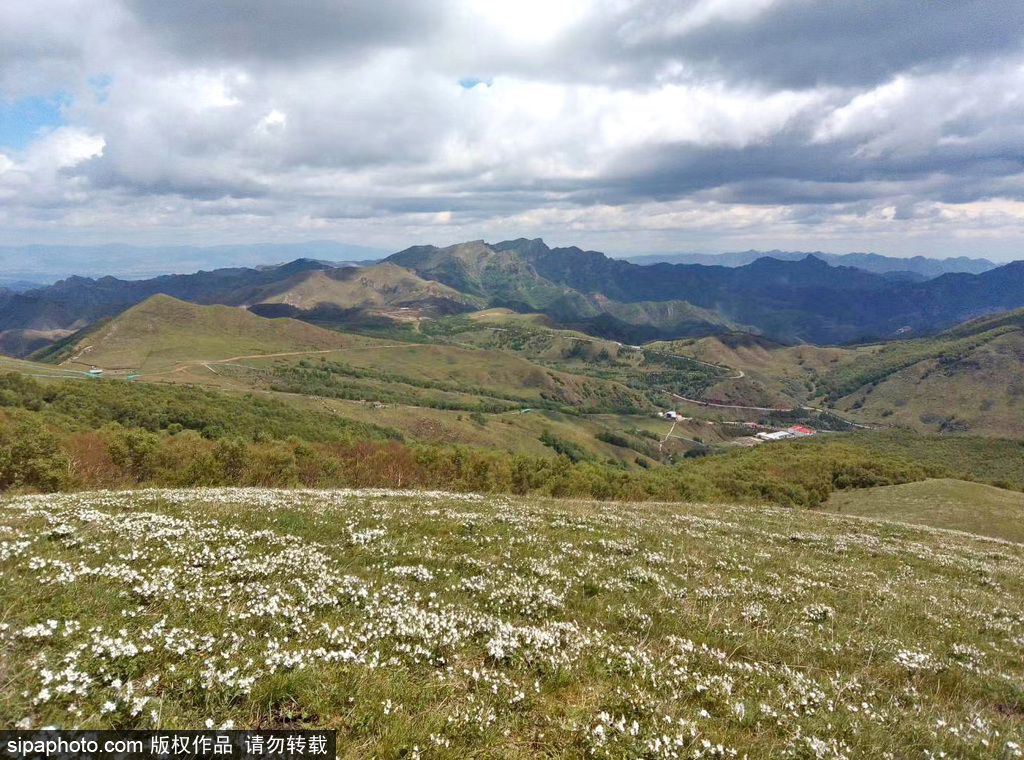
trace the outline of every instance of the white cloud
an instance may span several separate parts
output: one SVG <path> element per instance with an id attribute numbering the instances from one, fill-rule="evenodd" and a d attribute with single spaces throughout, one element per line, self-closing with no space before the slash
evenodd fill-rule
<path id="1" fill-rule="evenodd" d="M 560 243 L 604 243 L 635 251 L 680 247 L 722 248 L 755 239 L 770 247 L 797 240 L 817 249 L 829 240 L 899 253 L 899 239 L 933 239 L 951 253 L 990 228 L 1000 243 L 1018 238 L 1008 205 L 1024 201 L 1024 171 L 1015 157 L 1024 138 L 1024 69 L 1020 53 L 991 30 L 992 55 L 966 45 L 955 59 L 930 56 L 928 43 L 960 18 L 931 12 L 904 34 L 921 35 L 919 60 L 891 47 L 882 29 L 877 48 L 860 50 L 875 69 L 844 79 L 844 51 L 831 40 L 838 27 L 821 21 L 805 0 L 595 0 L 390 0 L 348 10 L 329 0 L 301 0 L 286 12 L 268 0 L 239 15 L 193 0 L 172 4 L 147 0 L 44 0 L 0 6 L 0 96 L 69 92 L 68 125 L 43 134 L 22 153 L 0 158 L 1 223 L 30 242 L 33 236 L 103 236 L 134 241 L 205 235 L 205 241 L 303 238 L 310 231 L 397 248 L 437 233 L 475 237 L 555 235 Z M 823 35 L 828 44 L 779 49 L 785 38 L 765 33 L 784 22 L 803 24 L 793 35 Z M 821 79 L 750 73 L 777 54 Z M 868 10 L 844 8 L 842 24 L 862 46 L 873 22 Z M 697 43 L 718 34 L 736 59 L 708 54 Z M 460 79 L 485 78 L 490 86 L 461 87 Z"/>
<path id="2" fill-rule="evenodd" d="M 585 18 L 593 7 L 591 0 L 470 0 L 466 4 L 465 12 L 460 14 L 460 21 L 472 27 L 474 32 L 482 37 L 496 38 L 508 44 L 530 48 L 541 47 L 549 44 Z"/>

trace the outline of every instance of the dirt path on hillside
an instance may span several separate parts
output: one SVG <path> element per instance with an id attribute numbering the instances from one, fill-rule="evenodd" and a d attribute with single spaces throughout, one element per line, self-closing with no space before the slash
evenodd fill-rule
<path id="1" fill-rule="evenodd" d="M 795 411 L 797 408 L 779 408 L 737 405 L 720 403 L 687 398 L 674 393 L 669 394 L 677 399 L 689 403 L 701 406 L 717 408 L 786 413 Z M 799 409 L 807 411 L 812 411 L 832 416 L 853 427 L 863 429 L 877 429 L 882 426 L 858 423 L 843 417 L 833 410 L 801 405 Z"/>
<path id="2" fill-rule="evenodd" d="M 673 393 L 670 393 L 673 397 L 684 402 L 702 406 L 706 406 L 718 408 L 723 408 L 772 412 L 791 412 L 795 410 L 794 408 L 781 408 L 750 406 L 729 404 L 692 399 Z"/>
<path id="3" fill-rule="evenodd" d="M 151 377 L 183 372 L 196 367 L 204 367 L 217 374 L 210 365 L 217 365 L 234 364 L 240 360 L 249 359 L 281 358 L 291 356 L 298 356 L 315 355 L 363 350 L 395 348 L 404 348 L 421 344 L 387 344 L 389 345 L 357 346 L 348 348 L 300 351 L 242 355 L 214 360 L 190 360 L 176 364 L 173 368 L 159 372 L 152 372 L 140 373 L 138 377 Z"/>
<path id="4" fill-rule="evenodd" d="M 663 446 L 668 440 L 671 436 L 678 421 L 679 420 L 673 420 L 672 426 L 670 428 L 664 439 L 659 442 L 659 451 L 662 451 Z"/>
<path id="5" fill-rule="evenodd" d="M 690 356 L 674 354 L 656 349 L 645 348 L 641 346 L 631 345 L 628 347 L 643 351 L 647 351 L 678 359 L 688 360 L 703 366 L 737 373 L 728 377 L 724 377 L 719 381 L 743 379 L 746 376 L 743 370 L 726 365 L 709 362 Z"/>

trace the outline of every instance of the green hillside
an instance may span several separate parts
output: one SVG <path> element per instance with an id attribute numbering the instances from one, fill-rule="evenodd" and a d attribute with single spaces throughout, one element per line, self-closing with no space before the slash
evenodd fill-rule
<path id="1" fill-rule="evenodd" d="M 236 307 L 196 305 L 157 295 L 121 315 L 79 335 L 79 340 L 59 349 L 63 364 L 28 374 L 82 376 L 93 366 L 102 368 L 106 376 L 157 382 L 175 382 L 276 395 L 294 406 L 323 405 L 333 415 L 391 427 L 415 441 L 456 443 L 499 448 L 517 453 L 553 457 L 558 452 L 540 439 L 546 435 L 563 442 L 588 460 L 616 463 L 627 468 L 638 467 L 637 458 L 656 465 L 693 447 L 679 437 L 659 447 L 648 441 L 628 439 L 632 446 L 616 446 L 601 439 L 622 433 L 584 418 L 580 413 L 649 415 L 656 407 L 647 388 L 605 375 L 574 371 L 572 367 L 531 361 L 520 352 L 491 349 L 484 345 L 445 345 L 386 341 L 319 328 L 293 319 L 266 319 Z M 469 416 L 481 413 L 510 413 L 499 427 Z M 639 416 L 623 428 L 636 428 L 647 416 Z M 16 364 L 11 369 L 28 372 L 34 365 Z M 402 274 L 397 267 L 385 266 L 385 272 Z M 533 417 L 518 413 L 533 408 Z"/>
<path id="2" fill-rule="evenodd" d="M 998 311 L 963 323 L 940 334 L 942 337 L 953 338 L 966 337 L 1004 327 L 1024 328 L 1024 308 L 1007 311 Z"/>
<path id="3" fill-rule="evenodd" d="M 206 361 L 289 352 L 311 352 L 335 350 L 373 343 L 370 339 L 341 334 L 292 319 L 265 319 L 240 308 L 225 306 L 201 306 L 162 295 L 156 295 L 82 336 L 62 362 L 62 366 L 79 368 L 93 366 L 124 373 L 129 371 L 151 375 L 169 371 L 184 364 L 199 365 Z"/>
<path id="4" fill-rule="evenodd" d="M 570 288 L 560 286 L 541 277 L 531 265 L 515 252 L 497 250 L 480 240 L 439 249 L 428 246 L 416 247 L 389 257 L 388 262 L 413 269 L 422 277 L 447 284 L 461 292 L 498 302 L 524 305 L 536 311 L 544 310 L 568 296 L 579 296 Z"/>
<path id="5" fill-rule="evenodd" d="M 855 364 L 870 356 L 870 349 L 813 346 L 805 344 L 789 346 L 750 333 L 735 332 L 710 337 L 651 343 L 652 347 L 730 368 L 721 379 L 704 390 L 699 397 L 740 405 L 789 408 L 813 402 L 818 395 L 818 377 L 848 364 Z"/>
<path id="6" fill-rule="evenodd" d="M 962 531 L 1024 543 L 1024 494 L 983 484 L 947 479 L 937 479 L 920 482 L 835 493 L 824 507 L 829 510 L 840 513 Z"/>
<path id="7" fill-rule="evenodd" d="M 737 371 L 706 387 L 698 397 L 730 404 L 786 408 L 807 405 L 830 408 L 859 423 L 937 433 L 965 433 L 1010 437 L 1024 437 L 1024 309 L 984 316 L 932 337 L 845 347 L 786 346 L 758 336 L 741 333 L 650 344 L 664 350 L 733 368 Z"/>
<path id="8" fill-rule="evenodd" d="M 303 311 L 332 306 L 344 309 L 377 309 L 401 318 L 391 310 L 407 309 L 415 311 L 416 315 L 435 315 L 440 307 L 442 314 L 453 309 L 463 311 L 477 308 L 483 303 L 480 299 L 466 295 L 438 282 L 424 280 L 411 271 L 395 265 L 387 263 L 369 267 L 306 271 L 284 281 L 244 294 L 248 304 L 284 304 Z"/>
<path id="9" fill-rule="evenodd" d="M 534 262 L 534 254 L 548 250 L 542 241 L 515 241 L 493 247 L 481 240 L 442 248 L 418 246 L 393 255 L 387 261 L 413 270 L 422 277 L 444 283 L 460 291 L 483 299 L 490 306 L 510 306 L 521 311 L 544 312 L 552 322 L 568 328 L 581 329 L 591 334 L 636 342 L 666 335 L 694 335 L 727 331 L 736 325 L 712 309 L 699 308 L 679 298 L 618 300 L 608 297 L 601 288 L 576 288 L 541 274 Z"/>
<path id="10" fill-rule="evenodd" d="M 965 340 L 978 343 L 922 360 L 863 386 L 836 401 L 837 408 L 856 412 L 861 420 L 892 424 L 929 432 L 954 433 L 979 433 L 1009 437 L 1024 437 L 1024 329 L 999 328 Z"/>
<path id="11" fill-rule="evenodd" d="M 622 758 L 1014 758 L 1024 722 L 1024 546 L 898 524 L 868 522 L 820 512 L 684 503 L 647 505 L 391 491 L 277 491 L 262 489 L 193 489 L 22 496 L 0 500 L 0 608 L 5 687 L 0 694 L 0 726 L 176 729 L 202 727 L 336 729 L 338 758 L 416 758 L 502 760 Z"/>

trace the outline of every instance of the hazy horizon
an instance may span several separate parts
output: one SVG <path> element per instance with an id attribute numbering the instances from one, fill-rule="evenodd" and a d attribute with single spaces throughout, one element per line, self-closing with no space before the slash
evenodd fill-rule
<path id="1" fill-rule="evenodd" d="M 141 279 L 168 274 L 189 274 L 202 270 L 235 267 L 254 267 L 281 264 L 302 257 L 342 263 L 381 259 L 410 246 L 394 250 L 361 246 L 330 240 L 307 240 L 298 242 L 212 245 L 208 246 L 142 245 L 116 242 L 86 246 L 55 244 L 0 245 L 0 287 L 6 282 L 22 281 L 46 284 L 71 276 L 97 277 L 111 275 L 124 279 Z M 674 251 L 634 253 L 601 252 L 614 259 L 684 256 L 722 257 L 755 251 L 761 253 L 846 255 L 851 254 L 885 255 L 869 251 L 788 250 L 774 248 L 712 251 Z M 961 258 L 990 261 L 998 266 L 1009 262 L 980 257 L 931 256 L 926 258 L 938 261 Z M 60 260 L 49 258 L 40 263 L 37 254 L 64 254 Z M 498 243 L 499 239 L 489 239 L 488 243 Z"/>

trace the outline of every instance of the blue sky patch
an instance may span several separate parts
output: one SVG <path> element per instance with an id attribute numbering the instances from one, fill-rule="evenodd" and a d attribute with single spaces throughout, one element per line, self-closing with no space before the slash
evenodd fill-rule
<path id="1" fill-rule="evenodd" d="M 69 97 L 62 93 L 56 93 L 48 96 L 33 96 L 10 100 L 0 100 L 0 147 L 12 150 L 20 150 L 24 148 L 44 130 L 61 126 L 65 123 L 62 111 L 69 101 Z"/>
<path id="2" fill-rule="evenodd" d="M 466 89 L 471 89 L 479 84 L 483 84 L 488 87 L 492 86 L 493 82 L 493 78 L 479 78 L 472 77 L 460 79 L 459 82 L 460 86 Z"/>
<path id="3" fill-rule="evenodd" d="M 91 77 L 88 81 L 94 95 L 96 103 L 102 105 L 108 100 L 109 92 L 113 80 L 109 73 Z"/>

